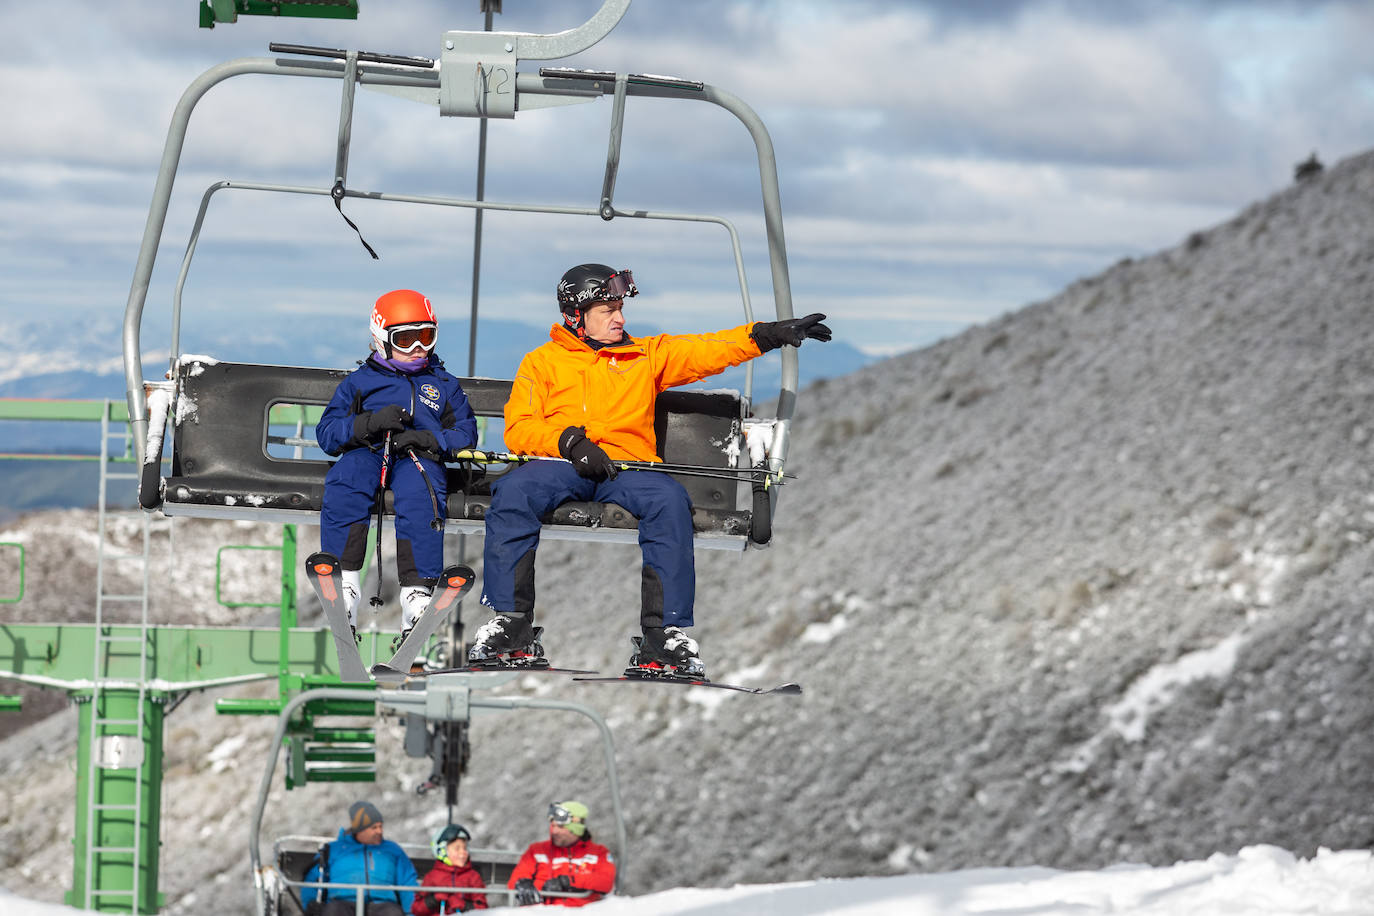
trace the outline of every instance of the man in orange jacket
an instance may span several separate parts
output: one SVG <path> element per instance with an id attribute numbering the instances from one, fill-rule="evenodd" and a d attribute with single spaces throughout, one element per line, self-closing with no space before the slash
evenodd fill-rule
<path id="1" fill-rule="evenodd" d="M 549 840 L 530 844 L 509 877 L 507 886 L 515 890 L 514 903 L 521 906 L 543 903 L 552 905 L 581 906 L 600 899 L 614 889 L 616 870 L 614 858 L 606 847 L 593 842 L 588 823 L 588 807 L 577 800 L 549 805 Z M 592 892 L 584 897 L 544 896 L 551 892 Z"/>
<path id="2" fill-rule="evenodd" d="M 498 613 L 477 631 L 468 658 L 472 664 L 488 664 L 533 651 L 534 562 L 542 517 L 567 500 L 616 502 L 637 517 L 642 555 L 641 620 L 643 643 L 632 664 L 663 666 L 694 677 L 706 674 L 697 643 L 681 629 L 692 625 L 695 585 L 691 504 L 685 489 L 667 473 L 640 470 L 619 474 L 613 460 L 659 462 L 653 425 L 657 394 L 669 388 L 694 382 L 784 345 L 799 346 L 806 338 L 828 341 L 832 336 L 820 313 L 776 322 L 756 322 L 713 333 L 632 338 L 624 330 L 623 300 L 638 294 L 630 271 L 584 263 L 565 272 L 556 290 L 563 323 L 552 326 L 549 341 L 526 355 L 517 372 L 505 411 L 505 445 L 514 452 L 568 460 L 526 462 L 496 480 L 485 522 L 483 603 Z"/>

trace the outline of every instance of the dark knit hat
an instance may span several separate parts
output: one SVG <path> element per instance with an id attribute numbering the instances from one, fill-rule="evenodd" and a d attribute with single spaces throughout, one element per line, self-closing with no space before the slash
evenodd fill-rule
<path id="1" fill-rule="evenodd" d="M 361 800 L 352 804 L 349 809 L 349 824 L 348 831 L 350 835 L 354 835 L 384 820 L 381 813 L 372 803 Z"/>

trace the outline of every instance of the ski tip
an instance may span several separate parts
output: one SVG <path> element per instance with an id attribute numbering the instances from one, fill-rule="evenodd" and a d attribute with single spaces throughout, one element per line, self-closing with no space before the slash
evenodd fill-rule
<path id="1" fill-rule="evenodd" d="M 374 676 L 386 675 L 399 677 L 404 676 L 403 672 L 385 663 L 377 663 L 372 666 L 371 673 Z"/>
<path id="2" fill-rule="evenodd" d="M 778 686 L 769 692 L 774 693 L 796 695 L 802 694 L 803 690 L 800 684 L 794 683 L 787 683 Z"/>

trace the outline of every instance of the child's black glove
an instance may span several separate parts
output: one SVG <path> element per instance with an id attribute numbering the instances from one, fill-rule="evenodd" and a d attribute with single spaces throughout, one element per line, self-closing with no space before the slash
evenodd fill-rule
<path id="1" fill-rule="evenodd" d="M 437 461 L 441 461 L 446 449 L 435 434 L 428 430 L 408 429 L 394 435 L 392 441 L 395 451 L 403 452 L 409 448 L 413 448 L 419 453 Z"/>
<path id="2" fill-rule="evenodd" d="M 372 411 L 364 411 L 355 417 L 353 428 L 354 438 L 364 441 L 370 441 L 381 438 L 386 432 L 402 432 L 411 418 L 409 413 L 399 405 L 387 405 Z"/>

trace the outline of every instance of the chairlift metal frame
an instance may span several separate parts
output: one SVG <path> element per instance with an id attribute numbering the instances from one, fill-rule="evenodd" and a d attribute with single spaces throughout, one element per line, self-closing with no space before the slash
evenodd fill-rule
<path id="1" fill-rule="evenodd" d="M 519 671 L 475 674 L 463 673 L 434 674 L 418 685 L 412 684 L 400 689 L 380 688 L 366 695 L 381 710 L 423 718 L 432 723 L 451 721 L 468 722 L 473 715 L 485 712 L 539 710 L 575 713 L 590 719 L 599 731 L 607 776 L 616 847 L 617 865 L 615 892 L 619 891 L 621 880 L 629 860 L 627 834 L 617 772 L 613 739 L 608 725 L 597 712 L 579 703 L 536 697 L 486 696 L 483 689 L 502 686 L 520 676 Z M 260 852 L 262 824 L 278 761 L 294 716 L 308 703 L 318 700 L 357 700 L 361 693 L 355 688 L 315 688 L 299 693 L 282 706 L 259 789 L 249 829 L 249 856 L 255 884 L 255 904 L 257 916 L 276 916 L 276 909 L 268 905 L 281 889 L 301 884 L 281 874 L 277 861 L 264 865 Z"/>
<path id="2" fill-rule="evenodd" d="M 534 74 L 516 72 L 519 60 L 552 60 L 575 54 L 596 44 L 618 24 L 632 0 L 607 0 L 582 26 L 555 34 L 453 31 L 443 33 L 438 59 L 273 44 L 272 50 L 306 57 L 243 58 L 212 67 L 191 83 L 177 103 L 168 132 L 124 316 L 123 345 L 128 404 L 140 462 L 157 474 L 161 466 L 146 454 L 149 427 L 148 396 L 143 378 L 140 339 L 143 312 L 192 111 L 210 89 L 231 77 L 254 74 L 297 78 L 342 80 L 342 90 L 334 183 L 327 188 L 228 180 L 215 181 L 205 190 L 181 263 L 173 297 L 170 360 L 174 372 L 179 364 L 182 293 L 211 199 L 221 190 L 235 190 L 327 196 L 339 203 L 350 198 L 469 209 L 593 216 L 608 221 L 620 218 L 715 223 L 725 228 L 730 238 L 746 322 L 754 320 L 738 230 L 722 216 L 619 208 L 614 200 L 626 99 L 631 96 L 709 102 L 730 112 L 747 128 L 756 147 L 775 310 L 778 320 L 793 315 L 775 155 L 766 127 L 753 109 L 733 94 L 708 84 L 670 77 L 546 67 Z M 606 165 L 599 202 L 594 208 L 400 194 L 346 186 L 356 85 L 433 105 L 445 116 L 510 119 L 520 111 L 613 98 Z M 754 422 L 753 430 L 765 426 L 766 445 L 735 450 L 754 457 L 752 521 L 748 535 L 698 537 L 698 546 L 736 549 L 769 543 L 788 446 L 790 422 L 795 409 L 799 374 L 796 348 L 781 349 L 781 385 L 774 419 Z M 268 519 L 247 500 L 228 500 L 234 508 L 178 506 L 167 514 Z M 546 524 L 546 534 L 596 540 L 624 540 L 624 534 L 592 527 L 579 531 L 555 531 L 566 526 Z M 743 420 L 752 402 L 752 367 L 748 367 L 740 413 Z M 142 499 L 146 509 L 160 505 L 161 497 Z"/>

